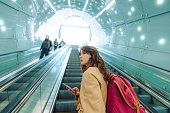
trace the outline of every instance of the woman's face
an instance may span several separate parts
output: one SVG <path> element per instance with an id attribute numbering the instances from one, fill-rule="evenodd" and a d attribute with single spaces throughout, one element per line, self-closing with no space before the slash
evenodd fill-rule
<path id="1" fill-rule="evenodd" d="M 84 55 L 81 49 L 80 55 L 80 59 L 81 65 L 86 65 L 89 61 L 89 60 L 91 57 L 91 55 L 86 53 Z"/>

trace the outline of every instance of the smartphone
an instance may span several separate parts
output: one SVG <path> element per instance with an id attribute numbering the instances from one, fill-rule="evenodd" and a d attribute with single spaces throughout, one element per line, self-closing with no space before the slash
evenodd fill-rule
<path id="1" fill-rule="evenodd" d="M 75 94 L 77 93 L 71 88 L 71 87 L 64 83 L 62 84 L 64 85 L 69 89 Z"/>

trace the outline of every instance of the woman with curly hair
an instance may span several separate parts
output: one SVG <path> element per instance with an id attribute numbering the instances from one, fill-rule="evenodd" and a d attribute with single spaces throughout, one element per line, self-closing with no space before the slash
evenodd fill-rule
<path id="1" fill-rule="evenodd" d="M 106 70 L 107 70 L 106 65 L 105 67 L 104 60 L 100 57 L 99 53 L 96 48 L 95 48 L 91 46 L 83 46 L 80 51 L 80 58 L 81 66 L 83 73 L 82 78 L 80 92 L 79 89 L 77 87 L 73 88 L 76 93 L 76 102 L 78 113 L 106 113 L 106 109 L 107 91 L 107 81 L 109 81 L 110 77 Z"/>

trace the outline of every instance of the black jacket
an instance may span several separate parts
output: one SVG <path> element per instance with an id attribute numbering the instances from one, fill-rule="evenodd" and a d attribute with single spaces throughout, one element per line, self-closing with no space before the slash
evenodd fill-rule
<path id="1" fill-rule="evenodd" d="M 52 42 L 49 40 L 45 39 L 42 44 L 40 49 L 48 49 L 49 50 L 52 46 Z"/>

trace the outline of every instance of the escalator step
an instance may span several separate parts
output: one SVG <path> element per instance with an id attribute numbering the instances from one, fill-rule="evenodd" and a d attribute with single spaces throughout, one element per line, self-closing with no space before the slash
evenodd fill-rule
<path id="1" fill-rule="evenodd" d="M 65 73 L 65 77 L 82 77 L 82 73 Z"/>
<path id="2" fill-rule="evenodd" d="M 81 69 L 80 68 L 78 69 L 66 69 L 66 73 L 82 73 Z"/>
<path id="3" fill-rule="evenodd" d="M 0 92 L 0 101 L 3 101 L 8 98 L 7 91 L 2 91 L 4 92 Z"/>
<path id="4" fill-rule="evenodd" d="M 135 93 L 139 94 L 139 87 L 133 87 L 133 88 L 135 92 Z"/>
<path id="5" fill-rule="evenodd" d="M 153 106 L 154 109 L 159 113 L 168 113 L 168 109 L 164 107 L 160 106 Z"/>
<path id="6" fill-rule="evenodd" d="M 57 99 L 55 105 L 55 109 L 54 113 L 79 113 L 76 110 L 76 101 L 74 100 L 75 96 L 69 91 L 65 88 L 67 87 L 62 84 L 65 83 L 71 87 L 73 88 L 74 87 L 78 87 L 80 90 L 82 76 L 82 72 L 80 68 L 80 59 L 78 54 L 79 54 L 77 47 L 73 46 L 71 54 L 68 62 L 67 65 L 66 69 L 62 83 L 60 87 L 60 90 L 58 94 L 58 101 Z"/>
<path id="7" fill-rule="evenodd" d="M 56 113 L 79 113 L 77 112 L 53 112 Z"/>
<path id="8" fill-rule="evenodd" d="M 76 87 L 78 87 L 80 90 L 81 83 L 65 83 L 68 85 L 73 88 Z M 64 86 L 62 82 L 61 86 L 61 90 L 66 90 L 66 86 L 65 85 Z"/>
<path id="9" fill-rule="evenodd" d="M 1 102 L 0 100 L 0 111 L 2 111 L 9 103 L 9 101 L 8 100 Z"/>
<path id="10" fill-rule="evenodd" d="M 33 81 L 35 77 L 22 77 L 22 78 L 16 81 L 16 83 L 25 83 L 31 81 Z"/>
<path id="11" fill-rule="evenodd" d="M 0 101 L 11 100 L 12 100 L 22 91 L 19 90 L 17 91 L 4 91 L 0 93 Z"/>
<path id="12" fill-rule="evenodd" d="M 72 101 L 75 97 L 70 91 L 66 90 L 60 90 L 58 95 L 58 99 L 72 99 Z"/>
<path id="13" fill-rule="evenodd" d="M 145 102 L 150 103 L 151 103 L 151 96 L 149 95 L 139 95 L 139 97 L 141 97 Z"/>
<path id="14" fill-rule="evenodd" d="M 57 112 L 76 112 L 76 104 L 75 106 L 76 102 L 75 100 L 58 100 L 57 102 L 56 100 L 55 109 Z"/>
<path id="15" fill-rule="evenodd" d="M 67 66 L 67 69 L 80 69 L 80 65 L 76 65 L 78 66 Z"/>
<path id="16" fill-rule="evenodd" d="M 63 82 L 66 83 L 74 83 L 79 82 L 80 84 L 82 77 L 64 77 Z"/>
<path id="17" fill-rule="evenodd" d="M 69 63 L 71 64 L 67 64 L 67 66 L 74 66 L 72 67 L 76 66 L 79 66 L 80 68 L 80 63 L 77 64 L 73 63 Z"/>
<path id="18" fill-rule="evenodd" d="M 21 90 L 27 87 L 29 83 L 15 83 L 13 84 L 6 89 L 9 91 Z"/>

